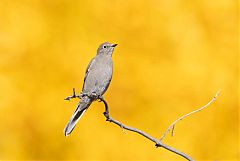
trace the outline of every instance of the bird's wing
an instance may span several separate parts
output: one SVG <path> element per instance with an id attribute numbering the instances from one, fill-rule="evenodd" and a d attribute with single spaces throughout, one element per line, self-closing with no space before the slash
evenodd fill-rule
<path id="1" fill-rule="evenodd" d="M 105 89 L 104 87 L 103 94 L 104 94 L 108 88 L 112 79 L 112 74 L 110 78 L 111 79 L 106 80 Z"/>
<path id="2" fill-rule="evenodd" d="M 95 60 L 95 58 L 93 58 L 88 65 L 86 70 L 84 79 L 83 88 L 84 88 L 85 81 L 91 69 L 93 64 L 94 64 Z"/>

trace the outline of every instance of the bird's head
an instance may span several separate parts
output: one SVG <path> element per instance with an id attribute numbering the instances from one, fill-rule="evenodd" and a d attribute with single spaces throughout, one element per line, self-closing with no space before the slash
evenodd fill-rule
<path id="1" fill-rule="evenodd" d="M 104 54 L 108 55 L 112 55 L 113 52 L 115 47 L 117 46 L 117 44 L 113 44 L 106 42 L 104 43 L 102 43 L 99 47 L 97 51 L 97 54 L 100 55 L 106 55 Z"/>

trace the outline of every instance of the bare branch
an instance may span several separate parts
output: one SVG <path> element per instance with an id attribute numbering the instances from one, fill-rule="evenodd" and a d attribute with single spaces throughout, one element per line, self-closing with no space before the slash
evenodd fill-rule
<path id="1" fill-rule="evenodd" d="M 190 161 L 194 161 L 191 157 L 184 153 L 165 144 L 161 142 L 168 132 L 171 130 L 171 134 L 173 137 L 174 133 L 174 130 L 176 123 L 188 116 L 190 116 L 190 115 L 200 111 L 207 107 L 216 100 L 217 96 L 219 95 L 220 91 L 218 91 L 214 97 L 205 105 L 200 108 L 182 116 L 176 120 L 172 123 L 161 137 L 160 140 L 156 139 L 144 132 L 138 129 L 127 126 L 116 120 L 111 117 L 110 117 L 108 105 L 104 98 L 102 96 L 98 96 L 98 98 L 97 98 L 99 101 L 104 103 L 105 107 L 105 112 L 103 113 L 106 118 L 106 121 L 112 122 L 113 123 L 124 129 L 137 133 L 143 136 L 153 142 L 154 142 L 156 147 L 161 147 L 178 155 Z M 83 94 L 77 95 L 76 96 L 75 90 L 73 87 L 73 93 L 70 97 L 69 95 L 65 100 L 69 100 L 75 98 L 81 98 Z M 89 97 L 91 97 L 90 95 Z"/>
<path id="2" fill-rule="evenodd" d="M 165 132 L 161 137 L 159 140 L 162 141 L 170 130 L 172 129 L 171 133 L 172 137 L 174 134 L 174 130 L 176 123 L 177 123 L 183 119 L 189 116 L 202 110 L 207 107 L 212 103 L 215 101 L 218 96 L 220 92 L 219 90 L 214 97 L 205 105 L 201 107 L 200 108 L 193 111 L 182 116 L 176 120 L 169 126 Z"/>
<path id="3" fill-rule="evenodd" d="M 175 149 L 165 144 L 154 138 L 142 131 L 135 128 L 134 128 L 127 126 L 116 120 L 111 117 L 110 118 L 108 105 L 107 103 L 102 96 L 101 98 L 98 98 L 104 103 L 105 107 L 105 112 L 103 113 L 106 118 L 106 121 L 112 122 L 113 123 L 124 129 L 134 132 L 135 132 L 141 135 L 155 143 L 156 148 L 157 147 L 161 147 L 178 155 L 181 156 L 190 161 L 194 161 L 193 159 L 186 154 Z"/>

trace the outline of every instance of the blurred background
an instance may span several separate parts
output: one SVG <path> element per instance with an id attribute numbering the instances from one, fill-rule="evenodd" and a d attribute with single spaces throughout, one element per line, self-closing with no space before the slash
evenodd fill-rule
<path id="1" fill-rule="evenodd" d="M 95 0 L 91 1 L 69 0 L 50 1 L 46 0 L 1 0 L 0 5 L 0 140 L 0 159 L 5 160 L 51 160 L 88 160 L 92 159 L 103 160 L 183 160 L 182 158 L 170 152 L 160 148 L 155 148 L 153 143 L 134 133 L 123 131 L 118 127 L 105 121 L 103 114 L 104 108 L 102 103 L 95 102 L 84 115 L 71 135 L 67 139 L 63 134 L 63 130 L 74 110 L 78 100 L 67 102 L 62 99 L 71 94 L 74 86 L 79 93 L 82 87 L 85 70 L 91 58 L 95 56 L 98 45 L 106 41 L 119 44 L 113 53 L 114 67 L 113 79 L 105 97 L 109 104 L 112 117 L 126 124 L 140 129 L 157 138 L 161 136 L 170 123 L 182 115 L 200 107 L 206 104 L 220 88 L 221 93 L 216 102 L 202 111 L 178 123 L 175 128 L 175 137 L 168 136 L 164 139 L 165 143 L 188 154 L 196 160 L 239 160 L 239 151 L 238 60 L 238 33 L 237 0 L 197 0 L 193 1 L 179 0 L 153 0 L 145 1 Z"/>

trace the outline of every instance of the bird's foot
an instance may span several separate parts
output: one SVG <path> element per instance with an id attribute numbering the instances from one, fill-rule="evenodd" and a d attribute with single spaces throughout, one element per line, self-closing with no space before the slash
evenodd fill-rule
<path id="1" fill-rule="evenodd" d="M 93 98 L 94 99 L 98 99 L 98 94 L 94 92 L 90 93 L 89 97 Z"/>
<path id="2" fill-rule="evenodd" d="M 100 95 L 94 92 L 88 93 L 83 93 L 83 91 L 80 95 L 80 98 L 86 96 L 92 99 L 96 100 L 100 100 L 100 102 L 103 98 L 102 95 Z"/>
<path id="3" fill-rule="evenodd" d="M 81 96 L 80 95 L 76 95 L 75 88 L 73 88 L 73 94 L 72 95 L 65 98 L 64 100 L 68 100 L 69 101 L 74 98 L 80 98 Z"/>

